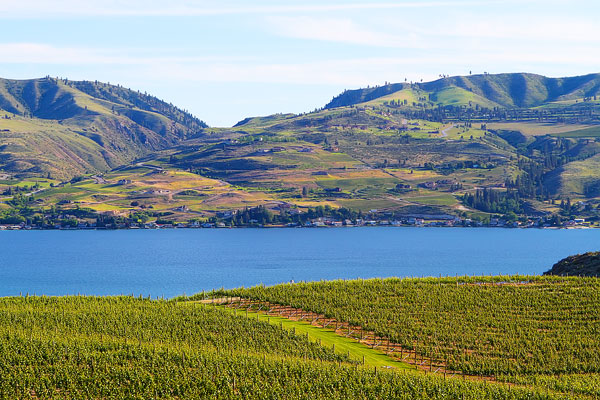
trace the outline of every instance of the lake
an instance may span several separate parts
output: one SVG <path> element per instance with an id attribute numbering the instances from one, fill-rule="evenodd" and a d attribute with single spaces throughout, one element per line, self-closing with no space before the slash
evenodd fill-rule
<path id="1" fill-rule="evenodd" d="M 170 297 L 223 287 L 228 288 L 295 281 L 381 277 L 501 274 L 541 274 L 560 259 L 572 254 L 599 249 L 600 230 L 561 230 L 466 228 L 415 228 L 373 227 L 369 228 L 280 229 L 195 229 L 88 231 L 0 231 L 0 296 L 25 294 L 50 295 L 84 294 L 91 295 L 139 294 Z"/>

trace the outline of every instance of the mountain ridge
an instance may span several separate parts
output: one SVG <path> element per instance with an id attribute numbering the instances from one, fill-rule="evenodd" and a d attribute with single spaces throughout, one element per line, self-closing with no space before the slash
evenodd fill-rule
<path id="1" fill-rule="evenodd" d="M 187 139 L 197 137 L 208 125 L 185 111 L 152 96 L 118 86 L 96 81 L 71 81 L 46 77 L 37 79 L 19 80 L 0 79 L 0 114 L 2 121 L 3 133 L 0 137 L 0 166 L 18 173 L 48 174 L 60 178 L 68 178 L 79 174 L 105 171 L 155 151 L 167 148 Z"/>
<path id="2" fill-rule="evenodd" d="M 503 73 L 501 74 L 480 74 L 474 75 L 445 77 L 429 82 L 403 83 L 394 83 L 380 86 L 347 90 L 332 99 L 324 108 L 331 108 L 354 105 L 369 101 L 407 89 L 419 89 L 430 95 L 434 95 L 440 91 L 449 87 L 457 87 L 474 93 L 496 103 L 502 107 L 514 108 L 525 107 L 535 107 L 546 103 L 600 95 L 600 73 L 593 73 L 579 76 L 556 78 L 552 78 L 541 75 L 529 73 Z"/>

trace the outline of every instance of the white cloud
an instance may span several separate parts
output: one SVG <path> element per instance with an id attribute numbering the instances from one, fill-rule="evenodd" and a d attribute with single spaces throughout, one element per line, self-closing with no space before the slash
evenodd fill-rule
<path id="1" fill-rule="evenodd" d="M 373 30 L 365 28 L 363 24 L 359 24 L 348 18 L 319 18 L 303 16 L 298 17 L 279 16 L 275 17 L 268 17 L 267 21 L 272 29 L 279 35 L 293 38 L 337 42 L 382 47 L 418 48 L 422 46 L 419 39 L 416 35 L 409 33 L 401 36 Z"/>
<path id="2" fill-rule="evenodd" d="M 582 43 L 587 42 L 600 42 L 600 38 L 597 34 L 597 24 L 595 14 L 591 20 L 585 17 L 573 18 L 566 16 L 528 15 L 514 15 L 509 18 L 505 16 L 487 16 L 484 20 L 473 14 L 467 14 L 458 20 L 454 19 L 446 22 L 442 29 L 436 29 L 430 30 L 431 34 L 440 36 L 445 34 L 452 36 L 466 37 L 480 40 L 497 39 L 504 39 L 513 40 L 517 43 L 537 41 L 554 44 L 568 42 Z"/>
<path id="3" fill-rule="evenodd" d="M 458 0 L 433 1 L 364 2 L 360 3 L 352 2 L 315 3 L 301 2 L 283 5 L 279 4 L 275 5 L 271 4 L 265 5 L 255 4 L 249 7 L 246 2 L 234 2 L 191 0 L 172 0 L 168 2 L 160 0 L 130 0 L 126 2 L 118 0 L 56 0 L 52 1 L 44 0 L 22 0 L 18 2 L 12 2 L 3 9 L 0 18 L 35 18 L 89 16 L 191 16 L 241 14 L 260 14 L 337 11 L 350 10 L 373 10 L 473 6 L 480 5 L 482 2 Z M 506 3 L 506 1 L 492 0 L 487 4 Z"/>
<path id="4" fill-rule="evenodd" d="M 148 65 L 160 63 L 165 64 L 219 62 L 246 62 L 253 59 L 248 57 L 222 57 L 206 56 L 202 57 L 186 56 L 147 56 L 148 51 L 143 49 L 109 49 L 90 47 L 69 47 L 57 46 L 41 43 L 0 43 L 0 54 L 4 54 L 1 60 L 0 64 L 49 64 L 72 65 L 95 65 L 99 64 L 108 65 Z M 152 49 L 152 53 L 167 54 L 169 49 L 163 51 Z"/>
<path id="5" fill-rule="evenodd" d="M 546 48 L 532 49 L 527 46 L 514 48 L 509 52 L 501 49 L 450 51 L 429 51 L 424 55 L 416 55 L 381 57 L 362 57 L 289 62 L 265 61 L 255 58 L 213 57 L 188 57 L 184 56 L 156 57 L 125 49 L 113 50 L 79 47 L 60 47 L 36 43 L 0 43 L 0 53 L 5 55 L 1 64 L 40 65 L 40 70 L 51 65 L 71 67 L 77 65 L 80 71 L 97 69 L 99 65 L 106 69 L 111 69 L 115 75 L 142 82 L 160 79 L 185 88 L 186 82 L 227 83 L 233 82 L 308 85 L 339 85 L 350 87 L 393 81 L 432 79 L 441 73 L 464 73 L 471 69 L 481 71 L 500 72 L 520 70 L 530 72 L 540 72 L 558 69 L 593 72 L 600 63 L 600 52 L 594 51 L 594 46 L 571 46 L 560 52 L 550 51 Z M 154 49 L 157 54 L 165 53 L 158 49 Z"/>

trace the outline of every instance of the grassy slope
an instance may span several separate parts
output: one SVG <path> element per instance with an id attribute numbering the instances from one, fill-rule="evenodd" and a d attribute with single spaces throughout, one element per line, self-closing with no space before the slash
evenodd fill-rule
<path id="1" fill-rule="evenodd" d="M 371 367 L 390 367 L 404 369 L 411 368 L 408 364 L 401 363 L 389 357 L 381 351 L 371 349 L 355 340 L 338 335 L 331 329 L 323 329 L 312 325 L 307 322 L 301 321 L 294 321 L 286 318 L 274 316 L 268 316 L 254 312 L 248 312 L 247 316 L 252 319 L 266 321 L 271 324 L 282 327 L 289 331 L 292 331 L 301 336 L 307 336 L 312 342 L 319 343 L 326 347 L 334 349 L 337 354 L 344 355 L 349 355 L 349 359 L 362 363 L 364 358 L 364 365 Z M 234 309 L 222 307 L 226 312 L 234 313 Z M 239 311 L 239 315 L 246 315 L 245 311 Z"/>
<path id="2" fill-rule="evenodd" d="M 143 197 L 144 203 L 171 213 L 184 204 L 200 216 L 219 210 L 266 204 L 272 207 L 282 201 L 302 206 L 317 205 L 348 206 L 364 210 L 377 209 L 399 210 L 407 206 L 439 206 L 445 213 L 461 208 L 455 196 L 478 187 L 500 185 L 519 174 L 515 169 L 516 149 L 531 145 L 531 154 L 539 154 L 545 143 L 535 143 L 535 137 L 547 133 L 579 140 L 597 135 L 596 130 L 584 125 L 525 123 L 490 124 L 489 128 L 524 132 L 498 136 L 480 128 L 480 124 L 447 124 L 419 119 L 406 120 L 400 111 L 381 106 L 384 101 L 403 100 L 419 102 L 428 97 L 442 104 L 490 107 L 503 103 L 501 94 L 512 93 L 516 96 L 521 88 L 521 100 L 529 104 L 543 92 L 550 98 L 563 90 L 578 91 L 594 79 L 569 80 L 557 89 L 537 76 L 504 75 L 450 78 L 430 83 L 373 88 L 360 94 L 361 101 L 368 100 L 357 107 L 342 107 L 298 115 L 282 114 L 246 119 L 230 129 L 204 129 L 202 137 L 182 142 L 200 127 L 200 123 L 181 111 L 146 95 L 115 86 L 88 82 L 65 83 L 50 80 L 26 81 L 0 81 L 0 96 L 6 109 L 33 113 L 34 118 L 17 115 L 8 120 L 0 119 L 0 167 L 15 173 L 60 178 L 106 171 L 152 152 L 146 159 L 167 165 L 171 171 L 196 171 L 214 182 L 201 186 L 194 177 L 174 179 L 175 188 L 171 188 L 166 176 L 158 186 L 172 192 L 165 196 L 136 195 L 132 188 L 91 184 L 73 191 L 62 188 L 40 195 L 49 205 L 55 200 L 76 200 L 99 211 L 114 210 L 120 212 L 136 209 L 129 204 Z M 596 182 L 594 158 L 566 166 L 547 178 L 550 193 L 573 196 L 596 195 L 596 190 L 587 188 Z M 423 176 L 424 164 L 429 163 L 437 165 L 455 161 L 491 162 L 497 165 L 491 170 L 458 170 L 447 175 Z M 464 191 L 450 194 L 448 187 L 432 191 L 417 189 L 418 185 L 435 179 L 462 182 Z M 109 180 L 128 179 L 138 182 L 132 186 L 147 191 L 146 179 L 134 170 L 122 170 L 108 175 Z M 201 196 L 178 196 L 178 190 L 198 190 Z M 393 191 L 399 183 L 412 186 L 411 192 Z M 339 195 L 327 196 L 323 189 L 342 189 Z M 312 191 L 307 198 L 298 197 L 304 187 Z M 593 155 L 593 146 L 586 146 L 585 156 Z M 177 218 L 189 219 L 198 215 L 177 214 Z M 400 167 L 417 173 L 395 173 Z M 60 123 L 47 113 L 65 117 Z M 497 103 L 487 98 L 493 95 Z"/>
<path id="3" fill-rule="evenodd" d="M 82 174 L 107 170 L 126 163 L 149 152 L 170 146 L 187 137 L 194 136 L 205 126 L 202 122 L 175 108 L 154 98 L 118 87 L 98 83 L 66 82 L 45 78 L 25 81 L 0 80 L 0 116 L 9 117 L 0 119 L 0 168 L 10 172 L 25 175 L 50 173 L 55 177 L 63 179 Z"/>
<path id="4" fill-rule="evenodd" d="M 421 168 L 412 168 L 413 173 L 398 173 L 376 166 L 386 161 L 396 164 L 401 160 L 409 164 L 436 163 L 459 159 L 478 159 L 485 162 L 494 152 L 506 158 L 510 155 L 483 136 L 480 129 L 457 127 L 421 120 L 408 120 L 410 130 L 398 133 L 397 129 L 403 122 L 401 117 L 376 109 L 348 109 L 325 110 L 305 115 L 278 115 L 244 121 L 235 128 L 206 130 L 206 137 L 185 142 L 172 149 L 155 154 L 146 160 L 168 167 L 169 172 L 156 181 L 156 176 L 148 177 L 150 170 L 133 168 L 106 173 L 104 177 L 110 184 L 99 184 L 92 179 L 47 191 L 38 195 L 48 205 L 63 200 L 75 200 L 80 206 L 102 211 L 125 212 L 136 209 L 131 202 L 154 206 L 155 210 L 175 212 L 177 220 L 201 217 L 218 210 L 241 208 L 263 204 L 273 206 L 283 201 L 303 207 L 321 205 L 344 206 L 367 211 L 373 209 L 401 209 L 407 206 L 442 206 L 450 209 L 457 206 L 456 198 L 445 194 L 417 189 L 417 185 L 434 177 L 422 173 Z M 398 183 L 411 184 L 415 189 L 409 193 L 392 192 Z M 152 180 L 154 188 L 168 192 L 156 195 L 147 194 Z M 199 196 L 179 196 L 178 191 L 196 190 Z M 328 195 L 323 190 L 338 187 L 343 191 L 338 195 Z M 125 186 L 114 185 L 120 179 L 132 180 L 132 184 Z M 176 173 L 191 169 L 205 176 Z M 181 213 L 176 210 L 183 205 L 189 207 L 190 213 Z M 299 196 L 304 187 L 312 191 L 305 198 Z M 463 171 L 462 178 L 468 179 L 474 172 Z M 492 179 L 498 183 L 504 180 L 499 176 Z M 441 130 L 446 132 L 447 137 L 442 137 Z M 197 181 L 208 178 L 205 184 Z M 435 179 L 449 179 L 438 175 Z"/>
<path id="5" fill-rule="evenodd" d="M 600 196 L 600 155 L 597 155 L 582 161 L 571 162 L 549 174 L 546 180 L 549 187 L 566 196 L 571 197 L 579 198 Z"/>
<path id="6" fill-rule="evenodd" d="M 432 82 L 408 84 L 390 84 L 379 87 L 346 91 L 332 100 L 326 107 L 331 108 L 361 103 L 375 100 L 410 87 L 414 90 L 428 92 L 433 98 L 440 97 L 444 99 L 446 92 L 453 94 L 440 104 L 449 105 L 456 100 L 457 93 L 462 101 L 467 97 L 471 97 L 471 101 L 481 101 L 486 107 L 497 105 L 504 107 L 532 107 L 551 102 L 581 99 L 585 96 L 594 96 L 600 92 L 600 75 L 596 74 L 565 78 L 547 78 L 539 75 L 522 73 L 512 74 L 478 75 L 447 77 Z M 466 96 L 464 92 L 471 92 Z"/>

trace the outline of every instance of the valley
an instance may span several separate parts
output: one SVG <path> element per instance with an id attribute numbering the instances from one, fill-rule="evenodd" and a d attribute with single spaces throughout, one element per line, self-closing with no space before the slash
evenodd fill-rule
<path id="1" fill-rule="evenodd" d="M 204 223 L 232 226 L 250 223 L 231 216 L 250 210 L 264 217 L 251 219 L 262 225 L 304 224 L 325 217 L 325 222 L 398 221 L 432 216 L 431 222 L 445 224 L 444 215 L 455 224 L 481 226 L 501 221 L 500 226 L 597 226 L 599 219 L 600 189 L 600 103 L 597 99 L 599 75 L 555 79 L 529 74 L 502 74 L 444 78 L 434 82 L 393 84 L 343 92 L 322 109 L 303 114 L 282 114 L 244 119 L 230 128 L 211 128 L 188 113 L 148 95 L 99 82 L 72 82 L 50 78 L 28 81 L 2 81 L 0 121 L 0 224 L 43 227 L 82 226 L 127 226 L 154 221 L 160 225 Z"/>

